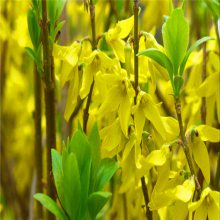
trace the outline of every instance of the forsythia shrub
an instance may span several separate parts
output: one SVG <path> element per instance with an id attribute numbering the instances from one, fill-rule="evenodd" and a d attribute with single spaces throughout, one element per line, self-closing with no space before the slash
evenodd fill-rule
<path id="1" fill-rule="evenodd" d="M 56 96 L 60 98 L 61 88 L 66 89 L 65 109 L 62 116 L 71 126 L 69 137 L 57 150 L 51 148 L 56 146 L 48 146 L 47 163 L 51 163 L 47 175 L 52 168 L 55 195 L 46 187 L 48 193 L 38 192 L 33 196 L 38 201 L 59 219 L 64 220 L 106 219 L 127 220 L 142 219 L 155 220 L 159 219 L 164 220 L 173 219 L 216 220 L 220 218 L 220 156 L 219 152 L 220 132 L 219 128 L 220 120 L 220 29 L 216 22 L 220 16 L 220 3 L 214 0 L 202 0 L 203 7 L 209 9 L 214 21 L 210 29 L 194 39 L 191 34 L 192 29 L 184 12 L 187 11 L 186 2 L 181 3 L 178 7 L 174 7 L 172 1 L 157 1 L 164 6 L 161 10 L 154 1 L 141 0 L 127 1 L 111 1 L 110 7 L 101 0 L 86 0 L 79 6 L 76 1 L 55 0 L 46 2 L 47 8 L 47 34 L 43 21 L 43 1 L 32 0 L 27 16 L 29 33 L 33 47 L 27 47 L 26 51 L 34 61 L 36 68 L 45 88 L 55 88 Z M 74 30 L 77 21 L 92 29 L 92 36 L 79 36 L 68 45 L 59 44 L 59 35 L 66 22 Z M 111 10 L 117 14 L 126 2 L 133 4 L 133 8 L 124 19 L 109 23 L 104 14 Z M 64 7 L 72 20 L 60 21 Z M 55 75 L 49 73 L 46 68 L 48 59 L 50 64 L 49 68 Z M 75 11 L 82 16 L 79 22 L 75 16 Z M 162 23 L 161 40 L 158 35 Z M 49 37 L 46 49 L 45 36 Z M 45 219 L 54 219 L 50 215 Z M 90 16 L 86 14 L 82 10 L 89 12 Z M 146 20 L 146 25 L 141 23 Z"/>

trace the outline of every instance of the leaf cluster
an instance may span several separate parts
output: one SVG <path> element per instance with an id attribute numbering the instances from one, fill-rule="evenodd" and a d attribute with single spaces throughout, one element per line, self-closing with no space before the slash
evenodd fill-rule
<path id="1" fill-rule="evenodd" d="M 172 11 L 170 16 L 165 21 L 162 28 L 162 33 L 165 52 L 159 51 L 161 50 L 151 48 L 143 51 L 139 52 L 138 56 L 143 55 L 149 57 L 155 61 L 163 67 L 167 69 L 173 90 L 174 95 L 175 99 L 179 97 L 181 88 L 182 88 L 184 82 L 183 75 L 186 63 L 192 51 L 205 42 L 212 39 L 211 37 L 204 37 L 197 41 L 187 50 L 189 41 L 189 25 L 184 16 L 182 8 L 177 8 Z"/>
<path id="2" fill-rule="evenodd" d="M 112 194 L 108 192 L 102 191 L 104 187 L 112 177 L 117 170 L 118 166 L 114 159 L 107 158 L 100 160 L 100 146 L 101 142 L 96 124 L 87 138 L 82 130 L 78 129 L 75 133 L 72 138 L 63 149 L 61 156 L 56 150 L 52 150 L 52 169 L 56 188 L 59 200 L 61 204 L 61 209 L 51 198 L 46 195 L 39 193 L 33 197 L 39 201 L 51 212 L 60 219 L 64 220 L 68 219 L 73 220 L 82 220 L 86 218 L 89 219 L 94 220 L 97 215 L 107 202 Z"/>

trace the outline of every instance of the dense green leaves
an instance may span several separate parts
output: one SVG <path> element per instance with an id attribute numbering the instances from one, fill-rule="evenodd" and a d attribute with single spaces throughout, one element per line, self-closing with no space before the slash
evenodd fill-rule
<path id="1" fill-rule="evenodd" d="M 197 41 L 192 45 L 188 51 L 187 50 L 189 38 L 189 27 L 188 23 L 184 17 L 182 8 L 178 8 L 174 10 L 171 7 L 171 15 L 165 19 L 165 22 L 162 30 L 165 53 L 153 48 L 141 51 L 136 55 L 143 55 L 149 57 L 155 61 L 163 67 L 167 69 L 173 89 L 174 95 L 175 97 L 179 97 L 181 89 L 184 83 L 184 81 L 182 77 L 186 63 L 192 51 L 205 42 L 214 38 L 209 37 L 205 37 Z"/>
<path id="2" fill-rule="evenodd" d="M 71 220 L 84 220 L 86 216 L 90 216 L 91 219 L 95 219 L 96 216 L 108 200 L 111 194 L 106 192 L 100 192 L 103 188 L 112 177 L 118 168 L 118 166 L 113 159 L 107 158 L 100 160 L 100 149 L 101 142 L 98 131 L 97 125 L 95 125 L 88 138 L 81 130 L 77 130 L 71 140 L 63 150 L 62 157 L 56 150 L 52 150 L 52 166 L 55 184 L 60 202 Z M 54 201 L 48 198 L 46 202 L 42 202 L 43 205 L 51 211 L 51 206 L 54 207 Z M 52 211 L 53 214 L 58 213 Z"/>

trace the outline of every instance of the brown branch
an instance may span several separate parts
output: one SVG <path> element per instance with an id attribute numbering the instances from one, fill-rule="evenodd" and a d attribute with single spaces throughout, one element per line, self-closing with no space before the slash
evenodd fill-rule
<path id="1" fill-rule="evenodd" d="M 34 90 L 35 108 L 34 116 L 35 128 L 35 163 L 37 175 L 36 188 L 36 192 L 38 193 L 43 192 L 43 187 L 42 180 L 43 176 L 42 147 L 42 139 L 41 120 L 41 109 L 42 107 L 41 102 L 42 92 L 41 83 L 41 79 L 39 73 L 38 73 L 36 65 L 34 65 L 34 86 L 35 92 Z M 42 206 L 38 201 L 36 205 L 36 211 L 35 216 L 38 220 L 43 218 L 43 211 Z"/>
<path id="2" fill-rule="evenodd" d="M 89 4 L 90 13 L 90 17 L 92 32 L 92 48 L 94 51 L 97 47 L 96 34 L 95 17 L 95 7 L 93 3 L 93 0 L 90 0 L 90 6 Z M 94 78 L 93 81 L 91 85 L 87 100 L 86 107 L 84 111 L 83 120 L 83 129 L 86 134 L 87 128 L 87 124 L 89 116 L 89 107 L 91 102 L 93 90 L 94 84 Z"/>
<path id="3" fill-rule="evenodd" d="M 203 52 L 203 62 L 202 77 L 202 81 L 203 83 L 206 78 L 206 74 L 207 76 L 206 71 L 207 56 L 206 51 L 206 43 L 204 43 Z M 204 97 L 202 97 L 201 113 L 201 119 L 203 124 L 206 124 L 206 98 Z"/>
<path id="4" fill-rule="evenodd" d="M 134 0 L 133 10 L 134 12 L 134 39 L 133 43 L 134 53 L 134 73 L 135 77 L 134 86 L 135 93 L 134 104 L 136 104 L 138 93 L 138 75 L 139 69 L 138 56 L 137 56 L 139 49 L 139 41 L 138 24 L 138 20 L 139 4 L 139 0 Z M 148 207 L 149 199 L 146 182 L 145 183 L 145 178 L 143 175 L 141 178 L 142 190 L 144 198 L 146 210 L 146 216 L 148 220 L 152 220 L 152 213 Z"/>
<path id="5" fill-rule="evenodd" d="M 47 155 L 47 193 L 51 198 L 55 200 L 55 193 L 53 189 L 54 185 L 51 179 L 52 172 L 51 150 L 52 148 L 56 148 L 56 123 L 55 100 L 55 89 L 53 61 L 52 52 L 50 47 L 49 46 L 49 38 L 48 27 L 47 12 L 46 0 L 42 0 L 42 22 L 41 26 L 42 30 L 42 35 L 43 55 L 43 59 L 44 71 L 43 76 L 45 79 L 45 90 L 44 88 L 45 96 L 46 119 L 46 133 Z M 47 212 L 47 219 L 50 220 L 55 220 L 55 217 L 49 212 Z"/>
<path id="6" fill-rule="evenodd" d="M 149 201 L 148 190 L 147 192 L 147 187 L 144 176 L 142 178 L 141 176 L 142 190 L 144 197 L 145 202 L 146 214 L 148 220 L 152 220 L 153 219 L 152 217 L 152 213 L 149 208 L 148 205 Z"/>
<path id="7" fill-rule="evenodd" d="M 184 132 L 182 119 L 181 108 L 181 103 L 179 98 L 176 98 L 175 101 L 175 107 L 178 121 L 179 125 L 180 133 L 180 138 L 182 142 L 182 146 L 188 163 L 189 167 L 191 173 L 194 177 L 196 185 L 196 190 L 198 194 L 199 195 L 200 195 L 201 189 L 200 183 L 199 183 L 198 179 L 194 166 L 192 158 L 190 154 L 188 145 Z"/>
<path id="8" fill-rule="evenodd" d="M 138 23 L 138 18 L 139 4 L 139 0 L 134 0 L 134 4 L 133 8 L 134 12 L 134 40 L 133 44 L 134 50 L 134 74 L 135 76 L 134 87 L 136 95 L 135 98 L 135 103 L 136 105 L 136 100 L 138 93 L 138 56 L 137 56 L 139 48 L 139 44 Z"/>

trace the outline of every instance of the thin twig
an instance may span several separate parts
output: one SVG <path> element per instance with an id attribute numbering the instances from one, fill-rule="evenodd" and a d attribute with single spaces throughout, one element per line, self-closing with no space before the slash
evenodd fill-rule
<path id="1" fill-rule="evenodd" d="M 138 56 L 137 56 L 139 48 L 139 44 L 138 27 L 138 16 L 139 4 L 139 0 L 134 0 L 134 8 L 133 6 L 134 14 L 134 40 L 133 44 L 134 50 L 134 72 L 135 76 L 134 87 L 136 95 L 135 98 L 136 96 L 137 98 L 138 92 Z M 136 103 L 136 98 L 135 99 L 135 105 Z"/>
<path id="2" fill-rule="evenodd" d="M 199 182 L 198 179 L 193 163 L 192 158 L 190 154 L 188 145 L 184 132 L 182 119 L 181 108 L 181 103 L 179 98 L 175 98 L 175 107 L 178 121 L 179 125 L 180 133 L 180 138 L 182 142 L 182 146 L 188 163 L 191 174 L 194 176 L 196 185 L 196 190 L 198 194 L 199 195 L 200 195 L 201 187 Z"/>
<path id="3" fill-rule="evenodd" d="M 152 220 L 152 213 L 149 208 L 148 205 L 149 201 L 148 190 L 147 192 L 147 187 L 144 176 L 142 178 L 141 176 L 142 190 L 144 197 L 145 202 L 146 214 L 148 220 Z"/>
<path id="4" fill-rule="evenodd" d="M 139 41 L 138 22 L 138 18 L 139 4 L 139 0 L 134 0 L 134 4 L 133 8 L 134 14 L 134 38 L 133 42 L 134 54 L 134 72 L 135 76 L 134 87 L 135 93 L 134 104 L 136 104 L 138 93 L 139 89 L 138 88 L 139 81 L 138 76 L 139 69 L 138 56 L 137 56 L 139 49 Z M 146 182 L 145 183 L 145 178 L 143 175 L 141 178 L 142 190 L 144 198 L 146 210 L 146 216 L 148 220 L 152 220 L 152 213 L 148 207 L 149 199 Z"/>
<path id="5" fill-rule="evenodd" d="M 97 47 L 96 35 L 95 16 L 95 7 L 93 3 L 93 0 L 90 0 L 90 6 L 89 4 L 90 13 L 90 17 L 92 32 L 92 48 L 94 51 Z M 83 129 L 86 134 L 87 128 L 87 124 L 89 116 L 89 109 L 92 97 L 93 90 L 94 84 L 94 78 L 93 81 L 91 85 L 87 100 L 86 107 L 84 111 L 83 120 Z"/>
<path id="6" fill-rule="evenodd" d="M 203 64 L 202 77 L 202 81 L 203 83 L 206 78 L 206 66 L 207 60 L 206 47 L 206 43 L 204 43 L 203 50 Z M 202 97 L 201 113 L 201 119 L 203 124 L 206 124 L 206 98 L 204 97 Z"/>

